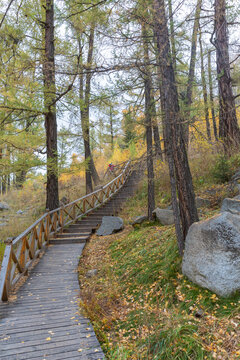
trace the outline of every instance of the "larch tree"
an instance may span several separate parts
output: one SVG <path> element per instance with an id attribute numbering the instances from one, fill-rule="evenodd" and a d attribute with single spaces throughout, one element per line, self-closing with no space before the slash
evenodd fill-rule
<path id="1" fill-rule="evenodd" d="M 153 154 L 152 124 L 153 110 L 153 103 L 151 93 L 152 95 L 152 85 L 150 67 L 149 65 L 150 61 L 149 54 L 148 33 L 146 27 L 144 23 L 142 23 L 142 36 L 144 59 L 144 76 L 143 74 L 144 82 L 144 86 L 145 108 L 145 126 L 146 130 L 147 152 L 147 156 L 148 190 L 148 219 L 151 220 L 153 219 L 153 211 L 155 208 L 155 194 L 154 177 Z"/>
<path id="2" fill-rule="evenodd" d="M 212 120 L 214 133 L 215 140 L 218 141 L 218 134 L 216 121 L 215 110 L 214 102 L 213 87 L 212 73 L 211 56 L 211 50 L 209 50 L 208 53 L 208 75 L 209 91 L 209 95 L 211 111 Z"/>
<path id="3" fill-rule="evenodd" d="M 214 33 L 216 38 L 212 41 L 216 48 L 217 74 L 219 93 L 219 136 L 223 141 L 225 153 L 230 154 L 233 148 L 238 148 L 240 141 L 240 132 L 237 120 L 235 102 L 232 87 L 232 81 L 230 71 L 229 50 L 228 27 L 226 16 L 226 0 L 215 0 L 215 24 Z"/>
<path id="4" fill-rule="evenodd" d="M 191 107 L 193 100 L 193 88 L 195 76 L 196 59 L 197 53 L 197 39 L 199 28 L 200 18 L 201 12 L 202 0 L 197 0 L 196 9 L 195 11 L 194 22 L 191 41 L 191 51 L 189 68 L 188 75 L 186 94 L 185 104 L 186 108 L 186 113 L 185 111 L 187 123 L 184 127 L 184 136 L 186 145 L 188 145 L 189 139 L 189 128 L 191 120 Z"/>
<path id="5" fill-rule="evenodd" d="M 44 16 L 44 44 L 43 67 L 44 89 L 45 121 L 46 137 L 47 159 L 47 176 L 46 199 L 46 209 L 52 210 L 59 207 L 58 179 L 58 161 L 57 138 L 56 102 L 55 66 L 54 37 L 54 0 L 42 0 L 42 5 Z"/>
<path id="6" fill-rule="evenodd" d="M 170 175 L 172 198 L 172 202 L 174 214 L 176 232 L 180 254 L 183 254 L 184 248 L 184 241 L 187 234 L 188 230 L 192 223 L 198 221 L 198 217 L 193 186 L 192 178 L 189 166 L 183 135 L 183 126 L 180 112 L 179 103 L 174 71 L 171 56 L 170 46 L 164 0 L 153 0 L 153 13 L 156 38 L 158 50 L 157 59 L 161 75 L 161 95 L 163 98 L 164 115 L 163 113 L 164 125 L 165 149 L 166 149 Z M 178 193 L 178 202 L 177 200 Z"/>
<path id="7" fill-rule="evenodd" d="M 204 61 L 204 57 L 201 32 L 200 30 L 199 39 L 200 54 L 201 64 L 201 75 L 202 89 L 204 105 L 204 112 L 205 116 L 206 128 L 207 137 L 210 142 L 211 139 L 211 131 L 209 118 L 208 99 L 207 86 L 206 79 L 206 75 Z"/>

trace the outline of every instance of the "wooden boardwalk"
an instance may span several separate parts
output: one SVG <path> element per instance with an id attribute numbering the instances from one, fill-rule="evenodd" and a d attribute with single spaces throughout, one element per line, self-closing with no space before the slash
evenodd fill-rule
<path id="1" fill-rule="evenodd" d="M 79 306 L 80 294 L 77 269 L 80 256 L 87 240 L 90 238 L 91 234 L 101 222 L 104 215 L 117 215 L 125 200 L 132 195 L 139 178 L 135 170 L 131 175 L 123 186 L 104 206 L 97 209 L 81 220 L 74 223 L 64 229 L 62 233 L 58 233 L 49 241 L 51 245 L 47 248 L 46 253 L 40 260 L 38 264 L 34 267 L 26 281 L 16 294 L 16 299 L 6 303 L 0 303 L 0 360 L 72 360 L 76 359 L 89 360 L 104 359 L 104 355 L 89 320 L 81 315 Z"/>
<path id="2" fill-rule="evenodd" d="M 79 288 L 77 268 L 79 259 L 85 244 L 62 244 L 49 247 L 46 253 L 37 265 L 31 272 L 30 276 L 26 282 L 17 293 L 17 299 L 7 304 L 0 304 L 0 359 L 3 360 L 45 360 L 68 360 L 80 359 L 84 360 L 91 359 L 104 359 L 104 355 L 99 344 L 89 320 L 79 313 Z"/>

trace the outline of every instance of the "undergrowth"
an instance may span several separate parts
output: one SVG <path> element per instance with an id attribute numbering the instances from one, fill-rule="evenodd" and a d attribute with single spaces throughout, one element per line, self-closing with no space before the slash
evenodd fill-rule
<path id="1" fill-rule="evenodd" d="M 164 227 L 156 223 L 147 222 L 133 229 L 129 224 L 131 219 L 146 212 L 146 183 L 143 182 L 135 197 L 129 200 L 122 215 L 127 226 L 122 233 L 102 238 L 94 236 L 85 249 L 80 264 L 79 272 L 81 286 L 82 306 L 93 323 L 96 332 L 108 360 L 128 360 L 149 359 L 153 360 L 190 359 L 194 360 L 209 359 L 240 359 L 240 337 L 239 322 L 240 300 L 238 295 L 229 299 L 220 298 L 210 291 L 196 286 L 181 274 L 181 259 L 178 254 L 174 227 Z M 224 197 L 234 195 L 234 189 L 225 185 L 208 187 L 202 186 L 200 193 L 209 198 L 211 203 L 211 208 L 203 208 L 199 211 L 201 219 L 209 218 L 218 212 L 219 204 Z M 157 200 L 160 207 L 166 207 L 169 203 L 168 195 L 164 191 Z M 85 277 L 86 271 L 94 268 L 98 268 L 98 275 L 90 279 Z"/>

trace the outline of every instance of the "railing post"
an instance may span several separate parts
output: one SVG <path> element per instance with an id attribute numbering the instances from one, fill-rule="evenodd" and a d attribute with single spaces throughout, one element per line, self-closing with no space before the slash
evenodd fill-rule
<path id="1" fill-rule="evenodd" d="M 46 234 L 47 244 L 49 243 L 49 239 L 50 227 L 50 215 L 49 211 L 50 212 L 48 208 L 46 210 L 47 214 L 46 223 Z"/>
<path id="2" fill-rule="evenodd" d="M 0 300 L 4 301 L 8 301 L 9 291 L 11 286 L 10 281 L 11 268 L 12 256 L 12 240 L 5 241 L 6 245 L 6 246 L 1 268 L 0 279 Z"/>
<path id="3" fill-rule="evenodd" d="M 63 207 L 61 207 L 60 210 L 60 219 L 61 233 L 63 233 L 64 222 L 63 221 Z"/>
<path id="4" fill-rule="evenodd" d="M 25 260 L 26 244 L 26 238 L 25 236 L 22 240 L 22 245 L 19 258 L 19 263 L 22 270 L 24 273 L 25 265 Z"/>
<path id="5" fill-rule="evenodd" d="M 73 217 L 75 220 L 76 216 L 76 211 L 75 204 L 73 204 Z"/>

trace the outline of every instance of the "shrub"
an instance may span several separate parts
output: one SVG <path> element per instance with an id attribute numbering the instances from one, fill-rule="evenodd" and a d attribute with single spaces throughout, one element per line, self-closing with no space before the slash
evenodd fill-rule
<path id="1" fill-rule="evenodd" d="M 213 167 L 211 172 L 214 180 L 215 180 L 216 183 L 221 184 L 228 182 L 231 178 L 233 176 L 234 172 L 231 166 L 231 162 L 226 156 L 222 155 L 220 155 L 217 159 Z"/>

